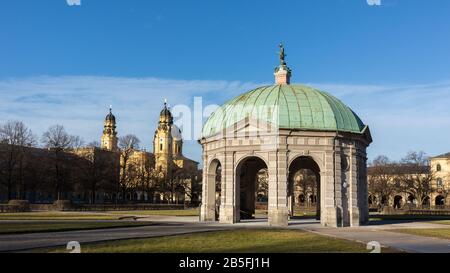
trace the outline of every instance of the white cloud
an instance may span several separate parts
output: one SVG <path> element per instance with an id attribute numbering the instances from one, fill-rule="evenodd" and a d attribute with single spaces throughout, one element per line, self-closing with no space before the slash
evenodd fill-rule
<path id="1" fill-rule="evenodd" d="M 256 84 L 248 83 L 217 81 L 190 81 L 150 78 L 131 78 L 80 76 L 65 76 L 55 77 L 44 76 L 31 78 L 0 80 L 0 122 L 13 119 L 22 120 L 32 128 L 34 132 L 40 135 L 50 126 L 54 124 L 63 124 L 70 133 L 80 135 L 87 141 L 99 140 L 102 130 L 103 120 L 107 113 L 109 105 L 113 105 L 113 110 L 118 120 L 118 128 L 119 134 L 133 133 L 137 135 L 147 149 L 152 149 L 153 134 L 157 124 L 159 113 L 163 105 L 163 98 L 167 98 L 170 105 L 184 104 L 192 105 L 194 96 L 202 96 L 205 103 L 220 102 L 252 87 Z M 190 141 L 185 150 L 187 155 L 199 160 L 200 156 L 195 141 Z"/>
<path id="2" fill-rule="evenodd" d="M 149 78 L 102 77 L 96 76 L 44 76 L 38 77 L 0 80 L 0 122 L 12 119 L 22 120 L 40 136 L 49 126 L 63 123 L 70 133 L 80 135 L 87 141 L 98 140 L 101 135 L 104 117 L 107 113 L 109 105 L 113 105 L 113 110 L 117 117 L 119 134 L 134 133 L 139 137 L 147 149 L 152 149 L 152 139 L 164 98 L 168 99 L 170 105 L 186 104 L 191 107 L 194 96 L 202 96 L 204 105 L 219 104 L 261 84 L 223 81 L 181 80 Z M 414 85 L 374 85 L 313 83 L 308 85 L 327 91 L 339 98 L 353 109 L 371 128 L 374 141 L 369 150 L 369 159 L 379 154 L 385 154 L 395 159 L 402 157 L 407 151 L 421 149 L 430 154 L 437 154 L 450 151 L 450 88 L 450 81 L 432 84 Z M 187 141 L 185 151 L 186 155 L 200 162 L 201 150 L 196 141 Z"/>
<path id="3" fill-rule="evenodd" d="M 402 85 L 349 85 L 327 84 L 311 84 L 317 88 L 328 91 L 338 97 L 348 105 L 370 126 L 374 138 L 374 142 L 369 149 L 369 157 L 372 158 L 379 154 L 385 154 L 397 160 L 410 150 L 423 150 L 430 155 L 434 155 L 450 151 L 450 106 L 450 82 L 445 81 L 430 84 Z"/>

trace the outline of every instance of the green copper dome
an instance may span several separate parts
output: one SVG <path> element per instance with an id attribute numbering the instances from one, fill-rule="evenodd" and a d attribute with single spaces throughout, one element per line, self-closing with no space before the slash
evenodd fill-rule
<path id="1" fill-rule="evenodd" d="M 202 136 L 205 137 L 211 136 L 247 117 L 275 124 L 281 129 L 294 129 L 320 131 L 336 131 L 356 133 L 363 133 L 365 126 L 359 117 L 347 106 L 338 99 L 325 92 L 301 85 L 273 85 L 258 88 L 243 94 L 227 102 L 213 113 L 209 118 L 203 127 Z"/>

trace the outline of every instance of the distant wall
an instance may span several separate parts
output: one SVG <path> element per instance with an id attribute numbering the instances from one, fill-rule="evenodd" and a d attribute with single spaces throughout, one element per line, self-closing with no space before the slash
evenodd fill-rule
<path id="1" fill-rule="evenodd" d="M 118 211 L 141 210 L 171 210 L 184 209 L 184 205 L 180 204 L 176 205 L 177 204 L 76 204 L 66 205 L 63 207 L 59 207 L 52 204 L 31 204 L 30 206 L 32 211 Z"/>

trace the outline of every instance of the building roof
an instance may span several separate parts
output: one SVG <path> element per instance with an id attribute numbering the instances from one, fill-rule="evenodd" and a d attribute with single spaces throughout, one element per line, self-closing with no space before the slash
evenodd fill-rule
<path id="1" fill-rule="evenodd" d="M 204 125 L 202 133 L 202 137 L 206 137 L 211 136 L 247 117 L 272 123 L 283 129 L 298 129 L 316 131 L 336 131 L 356 133 L 363 133 L 366 126 L 356 114 L 347 106 L 338 99 L 326 92 L 321 91 L 302 85 L 289 85 L 276 85 L 260 87 L 243 94 L 227 102 L 213 113 Z"/>
<path id="2" fill-rule="evenodd" d="M 177 141 L 181 141 L 182 139 L 182 133 L 180 128 L 173 124 L 171 127 L 171 135 L 173 139 L 173 140 Z"/>
<path id="3" fill-rule="evenodd" d="M 112 110 L 110 108 L 110 112 L 108 114 L 105 119 L 106 121 L 110 121 L 115 122 L 116 120 L 115 116 L 112 114 Z"/>
<path id="4" fill-rule="evenodd" d="M 448 153 L 442 154 L 431 158 L 450 158 L 450 152 Z"/>

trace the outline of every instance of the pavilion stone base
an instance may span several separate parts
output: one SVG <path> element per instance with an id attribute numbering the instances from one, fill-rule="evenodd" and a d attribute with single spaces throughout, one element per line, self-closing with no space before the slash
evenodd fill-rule
<path id="1" fill-rule="evenodd" d="M 269 226 L 276 226 L 283 227 L 288 226 L 289 213 L 287 208 L 269 208 L 268 215 L 268 220 Z"/>
<path id="2" fill-rule="evenodd" d="M 341 207 L 328 207 L 321 211 L 321 225 L 329 227 L 357 227 L 363 224 L 361 220 L 361 216 L 357 207 L 353 208 L 352 212 L 347 211 L 343 211 Z"/>
<path id="3" fill-rule="evenodd" d="M 361 223 L 359 211 L 357 207 L 354 207 L 350 216 L 350 226 L 352 227 L 356 227 L 360 226 Z"/>
<path id="4" fill-rule="evenodd" d="M 224 205 L 220 207 L 220 217 L 219 222 L 222 223 L 227 224 L 231 224 L 239 222 L 239 213 L 235 207 L 233 206 L 226 206 Z"/>
<path id="5" fill-rule="evenodd" d="M 342 221 L 341 212 L 340 208 L 334 207 L 325 207 L 321 212 L 321 223 L 323 226 L 332 227 L 338 227 L 342 226 Z"/>
<path id="6" fill-rule="evenodd" d="M 213 221 L 217 220 L 216 219 L 215 212 L 215 205 L 210 205 L 202 204 L 201 209 L 201 215 L 200 220 L 204 222 Z"/>

